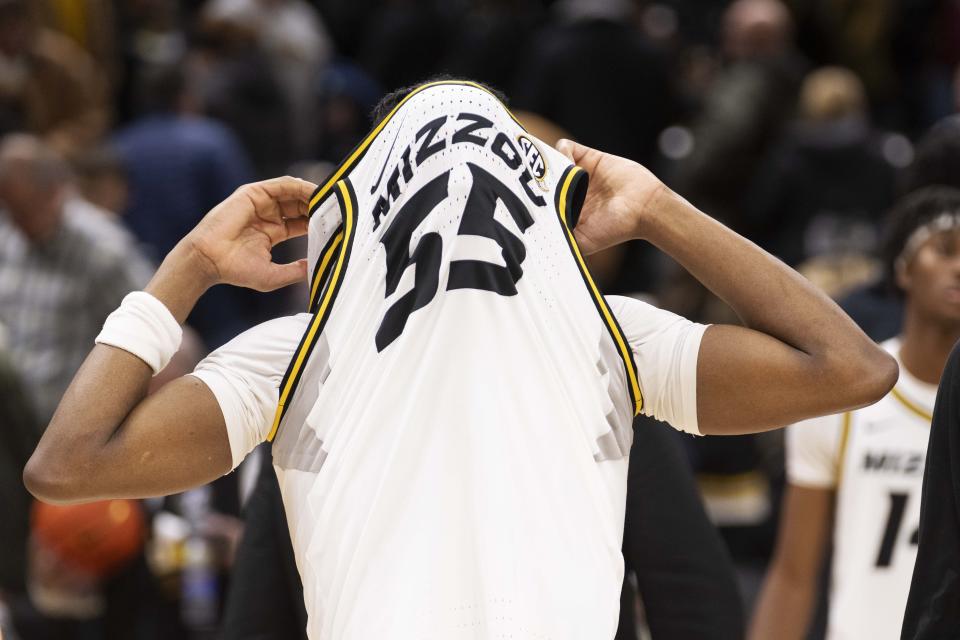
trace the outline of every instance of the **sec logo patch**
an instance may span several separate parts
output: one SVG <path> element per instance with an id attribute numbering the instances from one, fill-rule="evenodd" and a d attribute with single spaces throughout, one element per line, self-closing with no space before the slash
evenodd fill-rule
<path id="1" fill-rule="evenodd" d="M 528 168 L 540 187 L 544 191 L 549 191 L 545 181 L 547 170 L 546 159 L 532 139 L 525 135 L 521 134 L 517 138 L 521 153 Z"/>

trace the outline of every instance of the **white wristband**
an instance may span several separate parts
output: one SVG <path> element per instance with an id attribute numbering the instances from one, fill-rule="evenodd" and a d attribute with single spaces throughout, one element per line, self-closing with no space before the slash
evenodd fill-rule
<path id="1" fill-rule="evenodd" d="M 136 291 L 126 295 L 120 306 L 108 316 L 100 333 L 94 341 L 98 344 L 104 344 L 124 350 L 141 359 L 150 367 L 155 375 L 163 369 L 180 347 L 182 336 L 182 328 L 165 305 L 152 295 L 142 291 Z"/>

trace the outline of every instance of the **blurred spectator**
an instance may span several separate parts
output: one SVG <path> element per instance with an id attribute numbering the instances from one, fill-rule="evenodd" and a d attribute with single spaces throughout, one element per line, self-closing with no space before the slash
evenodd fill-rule
<path id="1" fill-rule="evenodd" d="M 568 131 L 580 142 L 646 164 L 653 161 L 657 135 L 671 120 L 673 108 L 669 64 L 630 23 L 631 4 L 623 0 L 567 0 L 556 4 L 554 10 L 561 24 L 543 29 L 531 46 L 527 58 L 521 61 L 513 101 L 516 106 L 543 116 Z"/>
<path id="2" fill-rule="evenodd" d="M 368 20 L 357 56 L 361 65 L 373 75 L 386 92 L 393 91 L 401 87 L 415 84 L 424 79 L 448 71 L 438 67 L 449 47 L 453 32 L 438 3 L 403 0 L 385 0 Z"/>
<path id="3" fill-rule="evenodd" d="M 893 3 L 894 15 L 890 21 L 893 74 L 890 93 L 881 104 L 886 115 L 899 126 L 913 133 L 919 133 L 939 119 L 958 110 L 954 93 L 956 89 L 954 73 L 960 62 L 960 5 L 954 2 L 935 0 L 919 1 Z"/>
<path id="4" fill-rule="evenodd" d="M 331 56 L 332 44 L 319 14 L 312 6 L 303 0 L 209 0 L 204 9 L 204 16 L 209 20 L 226 20 L 245 26 L 255 37 L 256 43 L 269 61 L 272 74 L 282 89 L 290 109 L 292 129 L 298 134 L 292 139 L 294 149 L 299 157 L 312 150 L 316 132 L 314 90 L 323 68 Z"/>
<path id="5" fill-rule="evenodd" d="M 738 228 L 742 222 L 743 195 L 753 179 L 760 163 L 780 135 L 784 124 L 792 113 L 803 64 L 793 44 L 791 15 L 780 0 L 736 0 L 727 8 L 722 25 L 722 52 L 724 65 L 709 87 L 702 111 L 693 124 L 693 148 L 679 168 L 680 190 L 705 210 Z"/>
<path id="6" fill-rule="evenodd" d="M 127 210 L 129 198 L 129 188 L 126 175 L 120 158 L 114 150 L 104 145 L 86 151 L 73 158 L 73 166 L 78 188 L 84 199 L 117 217 Z"/>
<path id="7" fill-rule="evenodd" d="M 359 67 L 347 61 L 338 61 L 328 67 L 321 80 L 320 85 L 317 119 L 319 126 L 317 157 L 332 162 L 340 162 L 361 140 L 371 127 L 370 114 L 382 94 L 379 85 Z"/>
<path id="8" fill-rule="evenodd" d="M 117 24 L 115 20 L 115 3 L 111 0 L 40 0 L 33 5 L 43 25 L 68 37 L 76 44 L 84 49 L 94 60 L 98 68 L 104 71 L 112 84 L 116 81 L 119 70 L 117 44 Z"/>
<path id="9" fill-rule="evenodd" d="M 530 0 L 478 0 L 472 3 L 471 9 L 460 21 L 457 37 L 453 39 L 445 65 L 448 72 L 456 76 L 471 78 L 490 86 L 505 91 L 513 89 L 518 60 L 524 60 L 543 15 L 541 3 Z"/>
<path id="10" fill-rule="evenodd" d="M 26 0 L 0 0 L 0 134 L 18 130 L 27 130 L 42 136 L 59 151 L 69 154 L 96 140 L 104 133 L 109 121 L 104 101 L 105 84 L 91 57 L 68 38 L 38 25 Z"/>
<path id="11" fill-rule="evenodd" d="M 150 108 L 145 116 L 125 127 L 115 135 L 113 143 L 124 164 L 129 181 L 130 204 L 124 219 L 137 237 L 152 249 L 154 258 L 159 261 L 191 230 L 203 215 L 242 184 L 252 179 L 252 171 L 246 155 L 235 137 L 223 125 L 192 113 L 193 97 L 187 85 L 184 71 L 176 66 L 156 70 L 144 80 L 144 101 Z M 244 293 L 233 288 L 219 288 L 211 291 L 197 306 L 188 321 L 211 347 L 218 346 L 233 337 L 249 324 L 244 307 Z"/>
<path id="12" fill-rule="evenodd" d="M 851 71 L 836 67 L 826 67 L 810 73 L 803 82 L 800 94 L 798 119 L 768 160 L 759 169 L 748 210 L 753 217 L 744 224 L 754 241 L 793 266 L 814 256 L 869 252 L 875 247 L 877 221 L 892 201 L 895 167 L 884 154 L 883 139 L 870 125 L 863 85 Z"/>
<path id="13" fill-rule="evenodd" d="M 876 100 L 888 97 L 892 81 L 892 38 L 901 10 L 897 2 L 869 2 L 844 4 L 830 0 L 807 0 L 791 3 L 797 21 L 798 39 L 817 61 L 828 61 L 849 68 L 863 81 L 867 94 Z"/>
<path id="14" fill-rule="evenodd" d="M 41 423 L 46 425 L 73 375 L 89 351 L 104 319 L 120 302 L 126 293 L 144 287 L 150 269 L 137 253 L 132 237 L 101 213 L 71 192 L 69 172 L 63 160 L 36 138 L 22 134 L 8 136 L 0 146 L 0 292 L 0 319 L 9 329 L 11 355 L 25 382 Z"/>
<path id="15" fill-rule="evenodd" d="M 118 47 L 120 54 L 120 74 L 115 94 L 115 100 L 118 123 L 125 123 L 140 114 L 139 95 L 142 78 L 153 70 L 178 63 L 186 53 L 186 37 L 180 15 L 180 3 L 163 0 L 137 0 L 130 2 L 114 2 L 118 30 Z"/>
<path id="16" fill-rule="evenodd" d="M 899 186 L 900 195 L 905 195 L 925 186 L 939 185 L 960 188 L 960 115 L 953 115 L 942 119 L 932 126 L 929 131 L 922 136 L 916 146 L 913 163 L 903 171 Z"/>
<path id="17" fill-rule="evenodd" d="M 295 104 L 276 71 L 275 62 L 270 59 L 260 43 L 256 22 L 247 14 L 234 12 L 205 10 L 202 14 L 188 60 L 190 75 L 190 91 L 194 96 L 196 110 L 227 125 L 237 136 L 248 153 L 259 177 L 270 177 L 284 173 L 288 165 L 299 156 L 298 145 L 308 145 L 313 136 L 298 130 L 294 115 Z M 311 76 L 311 100 L 317 77 Z M 311 121 L 309 131 L 316 125 Z"/>

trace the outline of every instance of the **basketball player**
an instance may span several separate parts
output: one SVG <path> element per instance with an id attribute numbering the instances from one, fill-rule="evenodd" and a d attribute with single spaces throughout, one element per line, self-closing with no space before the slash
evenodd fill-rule
<path id="1" fill-rule="evenodd" d="M 493 93 L 471 82 L 442 80 L 391 95 L 384 117 L 323 186 L 285 177 L 245 186 L 213 210 L 168 256 L 145 292 L 132 293 L 106 323 L 24 473 L 30 491 L 48 501 L 66 502 L 114 496 L 147 496 L 181 491 L 231 471 L 258 442 L 270 440 L 309 617 L 310 638 L 613 638 L 623 573 L 621 547 L 631 422 L 636 412 L 654 416 L 690 433 L 738 433 L 776 428 L 797 420 L 870 404 L 884 395 L 896 380 L 897 365 L 824 296 L 783 264 L 700 212 L 635 163 L 566 141 L 556 151 L 526 133 Z M 639 302 L 599 295 L 581 256 L 641 236 L 670 254 L 740 313 L 746 327 L 698 325 Z M 270 320 L 208 356 L 195 371 L 144 400 L 145 386 L 177 346 L 180 323 L 203 293 L 217 282 L 268 290 L 310 277 L 310 313 Z M 271 264 L 272 245 L 309 232 L 308 263 Z"/>
<path id="2" fill-rule="evenodd" d="M 827 637 L 833 640 L 853 638 L 899 638 L 917 550 L 922 478 L 937 385 L 951 349 L 960 335 L 960 190 L 929 186 L 903 199 L 892 212 L 887 253 L 889 274 L 905 298 L 904 328 L 900 336 L 884 342 L 883 347 L 900 362 L 900 376 L 895 388 L 877 404 L 859 410 L 815 419 L 787 428 L 788 486 L 781 519 L 779 539 L 751 629 L 751 638 L 805 639 L 814 604 L 824 553 L 832 532 L 833 556 Z"/>

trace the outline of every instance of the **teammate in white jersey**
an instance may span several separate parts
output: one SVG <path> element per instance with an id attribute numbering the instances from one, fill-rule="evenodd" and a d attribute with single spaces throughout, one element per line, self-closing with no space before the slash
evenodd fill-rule
<path id="1" fill-rule="evenodd" d="M 228 472 L 260 441 L 270 438 L 305 593 L 311 638 L 610 638 L 615 631 L 623 565 L 620 556 L 630 419 L 639 410 L 693 433 L 743 433 L 875 402 L 896 379 L 896 362 L 871 342 L 836 306 L 783 264 L 692 207 L 638 164 L 565 141 L 560 154 L 523 132 L 495 96 L 470 82 L 440 82 L 410 90 L 321 188 L 288 177 L 247 186 L 216 208 L 170 253 L 146 291 L 127 300 L 108 322 L 24 473 L 29 489 L 47 501 L 63 502 L 122 495 L 145 496 L 183 490 Z M 176 346 L 179 323 L 209 286 L 222 282 L 267 290 L 305 278 L 306 264 L 272 265 L 270 247 L 310 229 L 311 314 L 280 318 L 255 328 L 211 355 L 196 371 L 142 400 L 146 383 Z M 641 236 L 671 255 L 738 312 L 747 327 L 701 326 L 630 299 L 604 299 L 596 290 L 580 256 Z"/>
<path id="2" fill-rule="evenodd" d="M 944 188 L 924 188 L 901 201 L 891 215 L 887 253 L 891 276 L 906 298 L 903 334 L 882 344 L 900 363 L 900 377 L 894 389 L 878 403 L 860 410 L 815 419 L 787 428 L 787 469 L 788 481 L 777 547 L 752 626 L 751 638 L 804 639 L 815 603 L 820 571 L 832 531 L 833 553 L 827 636 L 830 640 L 899 638 L 916 555 L 923 471 L 937 386 L 950 349 L 960 337 L 960 190 Z"/>

